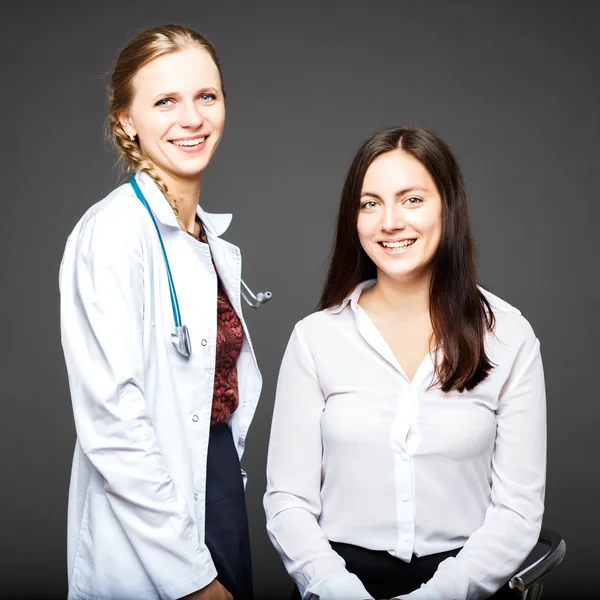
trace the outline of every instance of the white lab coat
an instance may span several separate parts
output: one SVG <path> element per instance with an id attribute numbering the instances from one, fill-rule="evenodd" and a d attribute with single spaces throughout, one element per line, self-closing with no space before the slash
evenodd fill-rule
<path id="1" fill-rule="evenodd" d="M 88 210 L 69 237 L 60 269 L 61 331 L 77 433 L 69 494 L 68 523 L 68 562 L 69 598 L 131 600 L 176 599 L 210 584 L 217 574 L 204 540 L 206 463 L 215 370 L 217 279 L 210 254 L 229 297 L 244 326 L 244 342 L 238 365 L 240 402 L 229 423 L 241 459 L 247 432 L 263 385 L 240 306 L 241 259 L 239 249 L 218 237 L 229 225 L 232 215 L 213 215 L 197 209 L 206 231 L 210 249 L 181 231 L 169 204 L 151 178 L 141 172 L 136 177 L 160 228 L 178 296 L 182 319 L 191 334 L 192 354 L 188 360 L 179 354 L 170 341 L 174 323 L 163 255 L 152 220 L 128 182 Z"/>

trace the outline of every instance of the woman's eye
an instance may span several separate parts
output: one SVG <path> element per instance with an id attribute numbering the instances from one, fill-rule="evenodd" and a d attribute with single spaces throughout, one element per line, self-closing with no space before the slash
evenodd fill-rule
<path id="1" fill-rule="evenodd" d="M 169 98 L 163 98 L 156 102 L 155 106 L 162 107 L 169 107 L 172 102 L 173 101 Z"/>
<path id="2" fill-rule="evenodd" d="M 366 201 L 361 204 L 361 208 L 375 208 L 377 205 L 378 204 L 374 201 Z"/>
<path id="3" fill-rule="evenodd" d="M 204 102 L 206 103 L 213 102 L 216 100 L 216 95 L 211 93 L 204 93 L 200 95 L 200 99 Z"/>
<path id="4" fill-rule="evenodd" d="M 418 204 L 422 202 L 422 199 L 421 199 L 417 197 L 411 197 L 406 200 L 406 202 L 410 205 L 414 205 Z"/>

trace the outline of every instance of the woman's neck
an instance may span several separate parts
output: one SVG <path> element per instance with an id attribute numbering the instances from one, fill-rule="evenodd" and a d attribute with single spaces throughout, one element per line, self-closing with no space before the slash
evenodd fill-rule
<path id="1" fill-rule="evenodd" d="M 395 280 L 379 273 L 376 284 L 362 294 L 359 302 L 364 307 L 375 311 L 381 315 L 396 321 L 405 321 L 429 314 L 430 294 L 430 275 L 424 276 L 410 280 L 402 281 Z"/>
<path id="2" fill-rule="evenodd" d="M 194 231 L 197 207 L 199 203 L 200 189 L 200 185 L 197 188 L 184 191 L 172 191 L 169 187 L 169 194 L 170 198 L 174 199 L 177 209 L 178 219 L 182 226 L 184 228 L 188 231 Z"/>
<path id="3" fill-rule="evenodd" d="M 199 202 L 201 187 L 201 174 L 197 177 L 193 179 L 186 179 L 178 178 L 161 171 L 161 175 L 167 186 L 168 190 L 168 199 L 172 205 L 176 207 L 177 211 L 178 219 L 182 227 L 189 231 L 194 231 L 196 215 L 196 210 Z"/>

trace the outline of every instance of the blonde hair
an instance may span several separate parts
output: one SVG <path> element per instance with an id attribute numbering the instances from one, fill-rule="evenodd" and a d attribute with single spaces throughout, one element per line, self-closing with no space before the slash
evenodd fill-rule
<path id="1" fill-rule="evenodd" d="M 108 91 L 110 105 L 106 124 L 107 136 L 116 147 L 128 172 L 144 171 L 153 179 L 161 190 L 173 204 L 176 214 L 177 210 L 174 199 L 168 197 L 168 188 L 159 175 L 154 165 L 142 150 L 137 137 L 131 140 L 120 123 L 119 116 L 129 108 L 133 94 L 132 83 L 137 72 L 145 65 L 157 57 L 192 47 L 202 48 L 208 52 L 218 69 L 222 89 L 224 93 L 222 72 L 215 48 L 209 40 L 195 31 L 186 27 L 170 24 L 147 29 L 131 39 L 121 51 L 112 72 L 111 82 Z"/>

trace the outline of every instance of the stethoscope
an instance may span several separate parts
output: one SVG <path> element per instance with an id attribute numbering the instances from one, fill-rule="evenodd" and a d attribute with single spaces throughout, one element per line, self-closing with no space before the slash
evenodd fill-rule
<path id="1" fill-rule="evenodd" d="M 159 228 L 153 213 L 133 174 L 131 174 L 129 180 L 138 198 L 149 213 L 157 232 L 165 263 L 175 327 L 174 331 L 171 335 L 171 341 L 179 353 L 185 357 L 190 357 L 192 350 L 190 336 L 188 329 L 182 323 L 178 299 L 167 255 Z M 241 294 L 244 299 L 251 307 L 256 308 L 272 298 L 272 294 L 270 291 L 260 292 L 255 295 L 248 287 L 242 279 L 241 281 Z"/>

